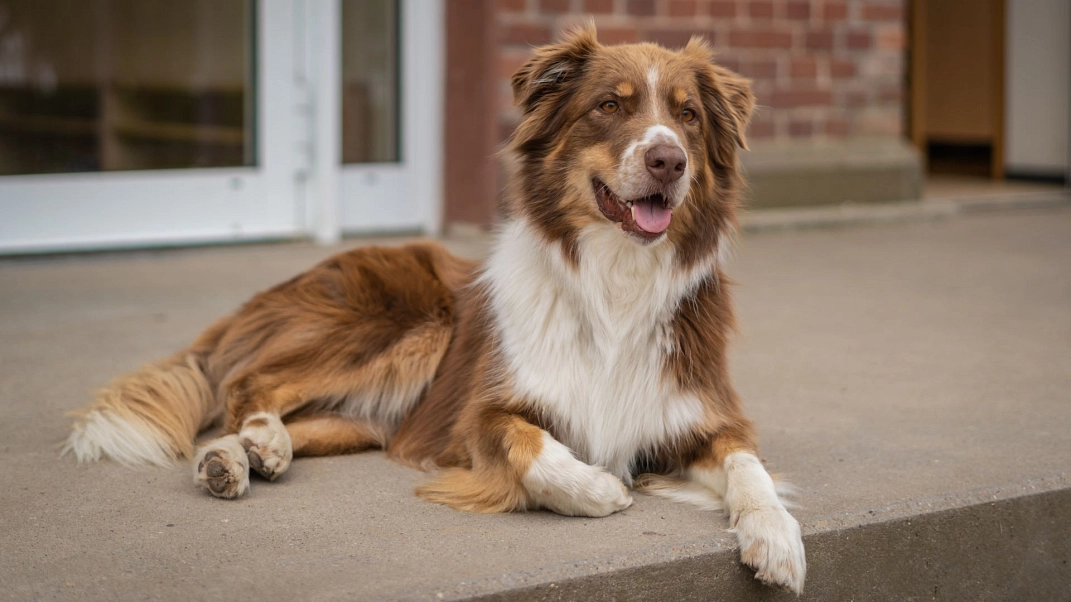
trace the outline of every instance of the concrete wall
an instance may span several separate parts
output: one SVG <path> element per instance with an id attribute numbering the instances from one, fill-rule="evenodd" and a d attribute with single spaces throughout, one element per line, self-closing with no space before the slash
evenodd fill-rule
<path id="1" fill-rule="evenodd" d="M 1066 0 L 1012 0 L 1007 3 L 1006 147 L 1005 152 L 1007 172 L 1031 175 L 1065 175 L 1069 168 L 1069 117 L 1071 106 L 1071 3 Z"/>

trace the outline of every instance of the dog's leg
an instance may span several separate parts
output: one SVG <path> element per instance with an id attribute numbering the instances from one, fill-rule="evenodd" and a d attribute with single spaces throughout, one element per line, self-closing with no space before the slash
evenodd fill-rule
<path id="1" fill-rule="evenodd" d="M 336 415 L 312 415 L 301 417 L 285 425 L 293 445 L 294 456 L 319 456 L 354 453 L 373 448 L 384 448 L 388 435 L 388 428 L 371 422 L 355 420 Z"/>
<path id="2" fill-rule="evenodd" d="M 783 587 L 798 593 L 802 593 L 806 570 L 806 561 L 799 523 L 788 512 L 779 498 L 772 479 L 761 463 L 749 442 L 750 436 L 738 437 L 735 429 L 727 429 L 722 433 L 717 434 L 710 454 L 687 469 L 690 477 L 723 497 L 732 530 L 736 535 L 740 548 L 742 562 L 755 570 L 757 579 L 774 586 Z"/>
<path id="3" fill-rule="evenodd" d="M 416 491 L 418 495 L 428 500 L 449 505 L 457 509 L 480 512 L 498 512 L 545 508 L 564 515 L 602 517 L 627 508 L 632 504 L 632 498 L 621 480 L 602 469 L 577 460 L 569 449 L 545 431 L 514 414 L 491 412 L 480 419 L 479 434 L 471 469 L 456 468 L 445 471 L 436 479 Z"/>

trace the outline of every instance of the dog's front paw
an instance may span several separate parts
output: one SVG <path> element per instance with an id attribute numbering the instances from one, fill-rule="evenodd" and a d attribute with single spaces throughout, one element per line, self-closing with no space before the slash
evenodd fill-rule
<path id="1" fill-rule="evenodd" d="M 762 506 L 741 513 L 732 518 L 733 530 L 736 534 L 740 548 L 742 562 L 756 571 L 756 578 L 769 585 L 784 588 L 799 594 L 803 591 L 806 569 L 806 561 L 799 523 L 781 506 Z"/>

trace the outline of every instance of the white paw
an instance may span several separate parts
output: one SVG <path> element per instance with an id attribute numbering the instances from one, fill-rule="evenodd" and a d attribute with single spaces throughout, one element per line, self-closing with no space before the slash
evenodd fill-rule
<path id="1" fill-rule="evenodd" d="M 806 558 L 799 523 L 781 506 L 759 506 L 730 518 L 740 546 L 742 562 L 756 571 L 756 578 L 769 585 L 790 590 L 797 594 L 802 593 L 806 572 Z"/>
<path id="2" fill-rule="evenodd" d="M 278 416 L 260 411 L 246 418 L 238 435 L 239 440 L 247 455 L 249 465 L 260 474 L 269 480 L 273 480 L 287 470 L 293 458 L 292 442 L 285 427 Z"/>
<path id="3" fill-rule="evenodd" d="M 231 499 L 241 496 L 249 489 L 249 466 L 246 453 L 236 436 L 231 435 L 211 442 L 200 449 L 194 459 L 194 483 L 207 490 L 216 497 Z"/>
<path id="4" fill-rule="evenodd" d="M 627 488 L 619 478 L 601 469 L 592 467 L 594 473 L 589 491 L 591 496 L 580 496 L 579 501 L 583 510 L 578 515 L 596 517 L 604 517 L 632 506 L 633 500 Z"/>
<path id="5" fill-rule="evenodd" d="M 532 463 L 523 479 L 523 484 L 529 495 L 532 506 L 549 509 L 559 514 L 574 516 L 603 517 L 628 508 L 634 502 L 628 490 L 620 479 L 604 470 L 577 460 L 569 449 L 544 432 L 542 450 Z"/>

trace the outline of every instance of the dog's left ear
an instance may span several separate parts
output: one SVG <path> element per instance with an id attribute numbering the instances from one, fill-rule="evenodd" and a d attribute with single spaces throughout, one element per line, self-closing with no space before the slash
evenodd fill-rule
<path id="1" fill-rule="evenodd" d="M 696 76 L 705 111 L 712 126 L 708 134 L 715 161 L 726 166 L 735 165 L 736 148 L 747 149 L 746 131 L 755 107 L 755 99 L 751 89 L 751 81 L 713 63 L 713 49 L 701 38 L 693 37 L 682 52 L 696 59 Z"/>

